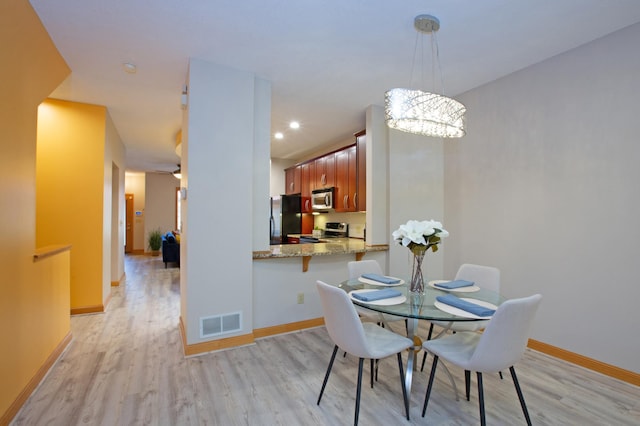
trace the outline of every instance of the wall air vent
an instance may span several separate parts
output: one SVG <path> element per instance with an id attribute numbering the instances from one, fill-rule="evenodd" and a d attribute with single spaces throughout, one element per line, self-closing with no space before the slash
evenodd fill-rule
<path id="1" fill-rule="evenodd" d="M 242 312 L 234 312 L 234 313 L 205 317 L 200 317 L 200 338 L 204 338 L 224 334 L 240 331 L 242 330 Z"/>

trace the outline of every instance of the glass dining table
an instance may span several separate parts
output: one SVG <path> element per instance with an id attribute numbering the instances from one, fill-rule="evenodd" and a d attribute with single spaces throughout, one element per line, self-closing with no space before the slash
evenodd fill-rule
<path id="1" fill-rule="evenodd" d="M 422 348 L 422 343 L 420 337 L 416 333 L 418 329 L 419 320 L 448 322 L 448 323 L 468 321 L 485 321 L 486 317 L 479 317 L 450 307 L 436 300 L 436 296 L 443 296 L 449 293 L 475 303 L 494 308 L 500 305 L 505 299 L 498 293 L 481 288 L 475 285 L 452 290 L 436 289 L 435 284 L 444 282 L 447 280 L 438 280 L 430 281 L 421 295 L 410 292 L 405 280 L 401 279 L 400 283 L 390 285 L 379 283 L 361 277 L 341 282 L 338 286 L 348 293 L 354 304 L 369 311 L 405 318 L 407 336 L 414 341 L 414 346 L 409 348 L 405 377 L 405 383 L 408 394 L 411 389 L 413 371 L 415 367 L 417 354 Z M 392 288 L 399 291 L 401 296 L 367 303 L 352 296 L 354 293 L 378 290 L 383 288 Z M 451 381 L 457 396 L 457 390 L 453 379 L 449 372 L 445 370 Z M 381 317 L 381 323 L 385 323 L 383 314 Z"/>

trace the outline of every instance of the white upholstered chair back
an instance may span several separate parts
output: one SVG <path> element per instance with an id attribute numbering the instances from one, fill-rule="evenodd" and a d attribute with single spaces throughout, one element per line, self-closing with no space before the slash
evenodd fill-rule
<path id="1" fill-rule="evenodd" d="M 360 261 L 349 261 L 348 263 L 349 279 L 356 279 L 363 274 L 368 273 L 372 273 L 376 274 L 383 275 L 382 269 L 379 263 L 375 260 L 362 260 Z"/>
<path id="2" fill-rule="evenodd" d="M 456 280 L 461 279 L 474 282 L 478 286 L 485 289 L 499 293 L 500 289 L 500 270 L 494 267 L 472 264 L 462 264 L 459 268 L 455 277 Z"/>
<path id="3" fill-rule="evenodd" d="M 370 353 L 365 336 L 362 323 L 349 297 L 345 291 L 318 280 L 316 284 L 324 314 L 325 325 L 329 335 L 335 344 L 340 348 L 346 352 L 361 358 L 369 358 Z"/>
<path id="4" fill-rule="evenodd" d="M 531 326 L 542 296 L 538 294 L 527 297 L 509 300 L 500 305 L 486 327 L 469 361 L 467 369 L 480 372 L 498 372 L 514 365 L 521 357 L 525 351 L 530 333 Z"/>

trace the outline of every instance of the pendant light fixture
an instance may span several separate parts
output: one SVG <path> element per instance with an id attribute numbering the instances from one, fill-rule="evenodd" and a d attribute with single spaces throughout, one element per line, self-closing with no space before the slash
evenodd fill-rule
<path id="1" fill-rule="evenodd" d="M 464 118 L 466 107 L 458 101 L 440 94 L 425 91 L 420 89 L 396 88 L 388 90 L 385 94 L 385 114 L 387 127 L 410 133 L 443 138 L 457 138 L 465 135 Z M 440 22 L 436 17 L 429 15 L 419 15 L 414 20 L 414 27 L 418 33 L 414 53 L 414 65 L 417 55 L 418 39 L 425 34 L 429 34 L 431 39 L 432 63 L 432 71 L 434 82 L 436 63 L 440 76 L 440 82 L 444 93 L 444 86 L 440 67 L 436 33 L 440 27 Z"/>

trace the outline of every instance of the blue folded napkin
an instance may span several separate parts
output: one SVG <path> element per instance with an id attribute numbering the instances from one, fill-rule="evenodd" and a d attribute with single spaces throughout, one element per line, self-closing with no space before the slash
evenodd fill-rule
<path id="1" fill-rule="evenodd" d="M 457 308 L 461 309 L 465 311 L 473 314 L 480 317 L 487 317 L 491 316 L 495 313 L 494 309 L 487 308 L 474 303 L 463 300 L 451 294 L 448 294 L 443 296 L 437 296 L 436 299 L 438 301 Z"/>
<path id="2" fill-rule="evenodd" d="M 381 290 L 376 290 L 367 292 L 355 293 L 357 292 L 351 293 L 352 297 L 365 302 L 369 302 L 378 300 L 400 296 L 403 294 L 394 289 L 383 289 Z"/>
<path id="3" fill-rule="evenodd" d="M 448 289 L 454 289 L 463 287 L 472 286 L 474 285 L 474 282 L 469 281 L 465 280 L 456 280 L 452 281 L 439 283 L 435 283 L 434 286 L 437 287 Z"/>
<path id="4" fill-rule="evenodd" d="M 402 280 L 396 278 L 392 278 L 373 273 L 366 273 L 361 275 L 363 276 L 361 277 L 372 280 L 386 284 L 393 284 L 398 283 Z"/>

